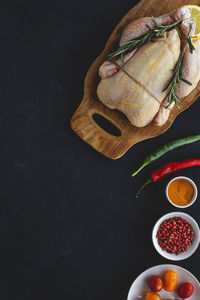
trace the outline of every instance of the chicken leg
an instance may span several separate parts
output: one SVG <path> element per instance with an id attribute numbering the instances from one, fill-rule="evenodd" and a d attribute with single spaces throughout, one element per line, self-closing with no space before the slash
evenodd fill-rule
<path id="1" fill-rule="evenodd" d="M 122 34 L 121 40 L 120 41 L 120 45 L 132 39 L 138 38 L 138 37 L 147 33 L 149 29 L 148 28 L 148 27 L 152 28 L 156 28 L 153 20 L 152 17 L 145 17 L 135 20 L 127 25 Z M 190 18 L 190 13 L 188 9 L 183 7 L 184 8 L 179 8 L 169 14 L 166 14 L 155 18 L 157 23 L 160 25 L 169 25 L 177 21 L 182 21 L 186 19 Z"/>

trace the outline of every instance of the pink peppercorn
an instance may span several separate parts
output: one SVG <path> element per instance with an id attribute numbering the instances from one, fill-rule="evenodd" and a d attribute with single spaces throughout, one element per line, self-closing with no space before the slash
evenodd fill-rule
<path id="1" fill-rule="evenodd" d="M 192 245 L 193 237 L 194 239 L 194 234 L 192 226 L 185 220 L 180 217 L 174 217 L 176 218 L 171 218 L 163 221 L 158 230 L 157 235 L 158 242 L 161 248 L 169 253 L 174 253 L 177 255 L 188 250 L 188 246 Z"/>

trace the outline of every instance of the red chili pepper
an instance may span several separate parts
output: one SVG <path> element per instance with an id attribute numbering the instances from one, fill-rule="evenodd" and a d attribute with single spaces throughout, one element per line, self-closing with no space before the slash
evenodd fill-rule
<path id="1" fill-rule="evenodd" d="M 172 162 L 168 164 L 153 172 L 150 176 L 149 180 L 142 186 L 138 192 L 137 192 L 136 196 L 137 198 L 139 194 L 146 185 L 152 182 L 156 182 L 163 178 L 164 177 L 178 170 L 190 167 L 200 166 L 200 159 L 190 159 L 180 162 Z"/>

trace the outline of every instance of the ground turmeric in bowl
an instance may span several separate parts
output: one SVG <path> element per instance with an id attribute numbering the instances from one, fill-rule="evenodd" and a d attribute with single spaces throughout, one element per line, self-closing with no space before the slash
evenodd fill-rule
<path id="1" fill-rule="evenodd" d="M 193 185 L 189 180 L 182 178 L 178 178 L 170 182 L 168 188 L 168 196 L 171 201 L 176 205 L 181 206 L 185 206 L 189 204 L 193 199 L 195 190 Z"/>

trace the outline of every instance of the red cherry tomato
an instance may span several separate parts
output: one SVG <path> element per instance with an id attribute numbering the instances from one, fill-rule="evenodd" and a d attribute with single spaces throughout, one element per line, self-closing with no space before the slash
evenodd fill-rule
<path id="1" fill-rule="evenodd" d="M 154 292 L 159 292 L 163 287 L 163 282 L 161 277 L 159 276 L 154 275 L 156 276 L 151 276 L 148 281 L 149 288 Z"/>
<path id="2" fill-rule="evenodd" d="M 193 294 L 194 288 L 192 284 L 187 282 L 185 282 L 181 284 L 178 289 L 178 296 L 181 298 L 188 298 Z"/>

